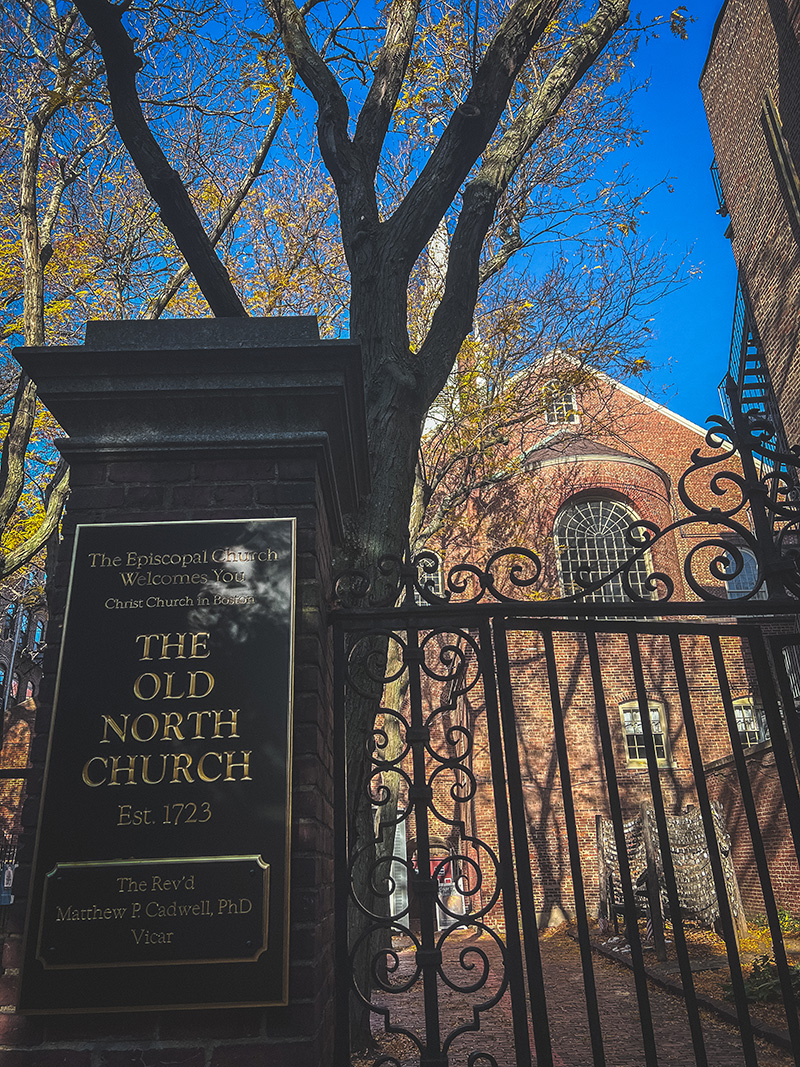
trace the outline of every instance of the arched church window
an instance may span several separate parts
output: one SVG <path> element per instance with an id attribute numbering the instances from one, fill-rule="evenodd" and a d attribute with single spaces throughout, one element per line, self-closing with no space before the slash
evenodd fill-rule
<path id="1" fill-rule="evenodd" d="M 586 594 L 583 599 L 589 602 L 625 602 L 631 599 L 624 586 L 622 573 L 613 574 L 619 567 L 636 555 L 636 548 L 628 543 L 625 532 L 639 519 L 633 511 L 618 501 L 606 498 L 580 499 L 566 506 L 557 517 L 555 525 L 555 542 L 559 569 L 564 596 L 579 593 L 584 587 L 582 583 L 600 581 L 604 576 L 613 575 L 597 589 Z M 633 593 L 648 601 L 653 596 L 646 586 L 648 567 L 646 558 L 642 555 L 628 566 L 626 573 Z"/>

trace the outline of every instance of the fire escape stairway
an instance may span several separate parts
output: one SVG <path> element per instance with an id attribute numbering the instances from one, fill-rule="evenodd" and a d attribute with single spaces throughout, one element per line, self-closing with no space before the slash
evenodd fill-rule
<path id="1" fill-rule="evenodd" d="M 773 436 L 762 444 L 766 453 L 764 460 L 774 470 L 778 465 L 774 454 L 788 451 L 780 414 L 771 383 L 768 370 L 743 290 L 739 284 L 736 295 L 729 365 L 729 375 L 736 384 L 738 410 L 745 414 L 758 412 L 769 421 L 774 431 Z M 725 390 L 722 386 L 720 392 L 726 416 L 730 419 L 732 415 L 729 399 Z"/>

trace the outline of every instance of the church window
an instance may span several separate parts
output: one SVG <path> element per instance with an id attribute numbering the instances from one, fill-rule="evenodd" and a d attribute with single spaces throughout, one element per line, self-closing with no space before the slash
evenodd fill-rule
<path id="1" fill-rule="evenodd" d="M 755 703 L 753 699 L 748 697 L 732 701 L 740 741 L 745 748 L 755 745 L 767 740 L 767 732 L 762 709 Z"/>
<path id="2" fill-rule="evenodd" d="M 638 702 L 632 701 L 620 705 L 620 711 L 626 748 L 626 756 L 629 765 L 646 765 L 646 751 L 642 720 Z M 668 749 L 664 718 L 664 710 L 661 704 L 653 702 L 648 703 L 656 758 L 660 764 L 668 764 Z"/>
<path id="3" fill-rule="evenodd" d="M 750 550 L 743 548 L 738 548 L 741 553 L 743 566 L 740 573 L 726 582 L 727 594 L 729 599 L 737 599 L 750 595 L 758 580 L 758 566 L 755 556 Z M 756 600 L 765 600 L 769 596 L 766 586 L 762 583 L 751 599 Z M 733 567 L 733 558 L 728 554 L 728 566 Z"/>
<path id="4" fill-rule="evenodd" d="M 636 555 L 637 549 L 627 541 L 626 532 L 639 519 L 634 512 L 618 501 L 604 498 L 580 500 L 565 507 L 556 519 L 555 538 L 558 562 L 564 596 L 579 593 L 587 580 L 593 583 L 608 575 L 614 575 L 598 588 L 586 594 L 582 599 L 588 602 L 623 602 L 631 600 L 623 581 L 623 573 L 613 574 L 616 570 Z M 630 564 L 625 573 L 635 596 L 649 601 L 653 595 L 646 587 L 648 563 L 643 555 Z"/>
<path id="5" fill-rule="evenodd" d="M 545 389 L 545 415 L 547 423 L 556 424 L 573 424 L 578 422 L 577 402 L 574 388 L 560 386 L 558 382 L 553 382 Z"/>
<path id="6" fill-rule="evenodd" d="M 441 556 L 437 553 L 426 550 L 431 555 L 436 556 L 437 564 L 434 570 L 428 570 L 427 566 L 432 566 L 432 561 L 425 558 L 424 562 L 419 563 L 417 569 L 417 584 L 431 596 L 443 598 L 443 566 Z M 431 604 L 415 588 L 414 593 L 414 599 L 417 606 L 425 607 Z"/>

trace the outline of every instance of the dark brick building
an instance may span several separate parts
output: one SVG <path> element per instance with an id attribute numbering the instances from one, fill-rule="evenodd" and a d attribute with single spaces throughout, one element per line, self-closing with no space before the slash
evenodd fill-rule
<path id="1" fill-rule="evenodd" d="M 789 444 L 800 444 L 800 362 L 797 355 L 800 338 L 800 101 L 800 5 L 793 0 L 726 0 L 717 19 L 700 84 L 716 157 L 720 213 L 730 218 L 728 234 L 739 271 L 740 291 L 731 356 L 731 369 L 743 407 L 771 408 L 772 396 Z"/>
<path id="2" fill-rule="evenodd" d="M 778 431 L 774 443 L 779 451 L 800 443 L 800 67 L 800 5 L 794 0 L 726 0 L 718 14 L 700 84 L 715 154 L 714 176 L 722 215 L 730 218 L 727 233 L 740 274 L 731 350 L 729 410 L 763 410 Z M 771 752 L 750 751 L 747 764 L 774 876 L 791 888 L 794 902 L 798 897 L 796 862 L 787 852 L 789 838 Z M 745 900 L 760 911 L 761 894 L 748 835 L 740 831 L 745 823 L 732 758 L 717 760 L 710 768 L 712 785 L 728 807 L 729 821 L 739 842 L 739 875 Z M 788 660 L 795 707 L 800 699 L 800 653 L 796 642 Z M 768 448 L 764 460 L 792 484 L 797 482 L 796 464 L 771 461 Z"/>

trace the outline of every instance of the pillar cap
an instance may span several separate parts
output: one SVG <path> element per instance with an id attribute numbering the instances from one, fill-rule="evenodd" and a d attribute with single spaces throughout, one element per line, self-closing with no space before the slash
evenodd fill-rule
<path id="1" fill-rule="evenodd" d="M 16 348 L 12 354 L 36 383 L 40 398 L 71 439 L 58 444 L 68 458 L 93 452 L 220 448 L 242 445 L 274 447 L 304 439 L 327 440 L 338 511 L 353 512 L 370 485 L 360 345 L 348 340 L 319 340 L 314 317 L 291 319 L 229 319 L 110 322 L 89 322 L 85 345 Z"/>

